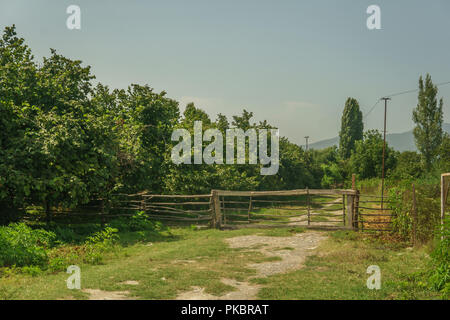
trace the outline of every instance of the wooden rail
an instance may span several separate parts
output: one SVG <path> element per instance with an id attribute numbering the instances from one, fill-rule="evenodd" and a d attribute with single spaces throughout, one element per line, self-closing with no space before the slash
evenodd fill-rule
<path id="1" fill-rule="evenodd" d="M 318 219 L 318 215 L 330 222 L 339 222 L 347 228 L 353 228 L 357 222 L 355 210 L 355 202 L 358 192 L 352 189 L 296 189 L 294 190 L 259 191 L 246 191 L 212 190 L 210 194 L 180 195 L 139 193 L 135 194 L 114 194 L 110 200 L 102 199 L 94 200 L 87 205 L 75 209 L 51 210 L 53 218 L 58 221 L 66 219 L 72 223 L 84 223 L 90 220 L 99 221 L 103 224 L 115 218 L 131 216 L 138 211 L 144 211 L 150 219 L 169 222 L 205 224 L 213 228 L 220 228 L 231 223 L 246 224 L 267 222 L 279 225 L 289 224 L 290 218 L 295 218 L 297 222 L 306 221 L 308 226 L 323 225 L 323 220 Z M 342 210 L 342 216 L 338 214 L 333 215 L 331 211 Z M 339 203 L 328 200 L 322 198 L 340 199 Z M 283 212 L 260 211 L 265 209 L 279 210 Z M 327 208 L 333 205 L 338 205 L 338 209 Z M 237 197 L 237 199 L 225 200 L 226 197 Z M 320 198 L 320 202 L 313 201 L 315 197 Z M 340 220 L 331 219 L 335 216 Z M 319 214 L 316 210 L 320 210 Z"/>

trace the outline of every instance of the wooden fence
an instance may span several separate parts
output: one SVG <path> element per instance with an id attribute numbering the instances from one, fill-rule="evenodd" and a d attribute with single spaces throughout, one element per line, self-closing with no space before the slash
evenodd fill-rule
<path id="1" fill-rule="evenodd" d="M 358 214 L 358 218 L 355 229 L 362 231 L 392 231 L 393 216 L 392 211 L 389 205 L 391 203 L 387 200 L 383 199 L 379 196 L 367 195 L 362 194 L 358 197 L 356 206 Z"/>
<path id="2" fill-rule="evenodd" d="M 48 213 L 55 222 L 71 224 L 96 222 L 104 224 L 113 219 L 130 216 L 139 211 L 144 212 L 150 219 L 160 221 L 170 225 L 181 224 L 204 226 L 216 228 L 275 227 L 292 227 L 299 226 L 313 228 L 389 231 L 392 221 L 388 206 L 381 210 L 379 206 L 380 199 L 373 196 L 360 195 L 358 190 L 352 189 L 307 189 L 271 191 L 241 191 L 213 190 L 208 194 L 186 195 L 168 195 L 143 193 L 130 195 L 126 194 L 116 194 L 108 201 L 101 199 L 95 200 L 86 205 L 76 209 L 69 209 L 51 208 Z M 27 215 L 27 219 L 41 219 L 45 217 L 36 210 L 35 214 Z"/>
<path id="3" fill-rule="evenodd" d="M 90 223 L 94 222 L 103 224 L 117 218 L 130 216 L 139 211 L 144 212 L 150 219 L 163 221 L 167 224 L 191 224 L 216 228 L 233 228 L 253 226 L 261 227 L 274 226 L 299 226 L 329 228 L 357 228 L 357 202 L 358 194 L 357 190 L 347 190 L 333 189 L 329 190 L 317 189 L 299 189 L 297 190 L 265 191 L 240 191 L 212 190 L 210 194 L 184 195 L 168 195 L 143 193 L 130 195 L 126 194 L 115 194 L 110 200 L 98 199 L 76 209 L 50 208 L 44 213 L 42 208 L 37 208 L 23 218 L 28 219 L 52 221 L 67 224 Z"/>
<path id="4" fill-rule="evenodd" d="M 359 193 L 355 190 L 327 189 L 299 189 L 297 190 L 267 191 L 237 191 L 213 190 L 211 194 L 212 212 L 212 227 L 218 228 L 261 227 L 289 227 L 300 226 L 326 228 L 356 228 L 357 212 L 355 204 Z"/>

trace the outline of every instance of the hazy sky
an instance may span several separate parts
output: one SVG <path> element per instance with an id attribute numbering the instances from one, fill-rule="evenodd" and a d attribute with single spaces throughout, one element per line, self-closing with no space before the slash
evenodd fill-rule
<path id="1" fill-rule="evenodd" d="M 309 135 L 312 142 L 337 135 L 344 103 L 348 95 L 357 98 L 364 113 L 383 95 L 416 88 L 419 76 L 429 72 L 435 83 L 450 81 L 450 0 L 389 0 L 329 0 L 287 1 L 244 0 L 236 1 L 191 0 L 169 1 L 64 1 L 10 1 L 0 0 L 0 27 L 15 24 L 20 35 L 26 39 L 36 57 L 49 56 L 49 47 L 72 59 L 79 59 L 90 66 L 98 81 L 115 88 L 125 88 L 131 83 L 147 84 L 159 91 L 166 90 L 169 96 L 181 102 L 181 109 L 188 102 L 193 101 L 214 119 L 219 111 L 229 116 L 239 113 L 244 108 L 255 113 L 256 121 L 265 119 L 280 128 L 280 133 L 295 142 L 303 144 L 305 135 Z M 388 132 L 402 132 L 412 129 L 411 112 L 417 101 L 417 93 L 395 97 L 389 104 Z M 81 7 L 81 30 L 69 30 L 66 26 L 66 9 L 71 3 Z M 382 30 L 368 30 L 366 26 L 367 7 L 372 4 L 380 5 Z M 383 128 L 383 110 L 381 102 L 366 120 L 366 128 Z M 444 121 L 450 122 L 450 85 L 440 87 L 439 93 L 444 99 Z"/>

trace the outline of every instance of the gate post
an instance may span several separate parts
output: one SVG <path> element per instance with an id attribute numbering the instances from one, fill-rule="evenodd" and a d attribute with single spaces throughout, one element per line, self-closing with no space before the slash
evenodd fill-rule
<path id="1" fill-rule="evenodd" d="M 351 217 L 352 224 L 348 224 L 355 230 L 359 230 L 359 219 L 358 215 L 359 201 L 359 192 L 356 187 L 356 174 L 352 174 L 352 190 L 356 192 L 355 193 L 352 197 L 352 211 L 348 211 L 352 218 Z"/>
<path id="2" fill-rule="evenodd" d="M 310 202 L 310 196 L 308 187 L 306 187 L 307 199 L 307 218 L 308 220 L 307 221 L 309 227 L 311 223 Z"/>
<path id="3" fill-rule="evenodd" d="M 356 192 L 355 196 L 354 213 L 353 218 L 354 216 L 354 229 L 359 230 L 359 200 L 360 196 L 359 194 L 359 190 L 355 190 Z"/>
<path id="4" fill-rule="evenodd" d="M 354 195 L 350 194 L 347 194 L 347 224 L 348 228 L 355 228 L 354 221 Z"/>
<path id="5" fill-rule="evenodd" d="M 220 228 L 221 226 L 221 210 L 220 203 L 219 194 L 217 190 L 212 190 L 211 193 L 212 213 L 212 224 L 213 228 Z"/>

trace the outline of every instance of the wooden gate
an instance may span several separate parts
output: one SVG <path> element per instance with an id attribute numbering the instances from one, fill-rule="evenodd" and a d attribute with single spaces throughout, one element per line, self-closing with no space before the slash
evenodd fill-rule
<path id="1" fill-rule="evenodd" d="M 333 189 L 329 190 L 317 189 L 300 189 L 296 190 L 268 191 L 235 191 L 213 190 L 211 196 L 212 226 L 218 228 L 266 227 L 301 227 L 334 229 L 347 228 L 357 228 L 357 206 L 358 192 L 354 190 Z"/>

